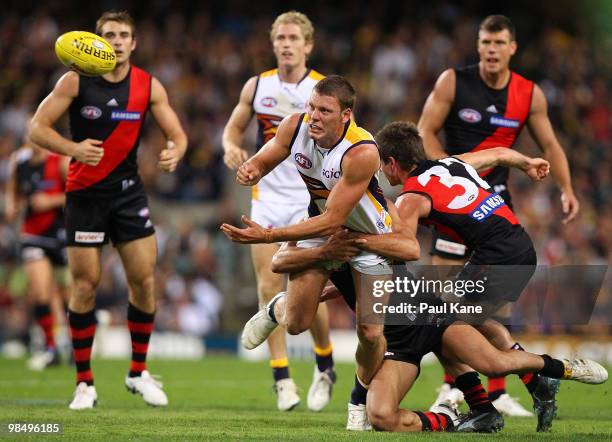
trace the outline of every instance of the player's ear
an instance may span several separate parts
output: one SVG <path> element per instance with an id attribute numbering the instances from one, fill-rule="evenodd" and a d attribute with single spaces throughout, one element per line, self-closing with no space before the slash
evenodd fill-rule
<path id="1" fill-rule="evenodd" d="M 516 41 L 514 40 L 513 39 L 510 43 L 510 52 L 511 56 L 512 56 L 516 53 L 518 46 Z"/>
<path id="2" fill-rule="evenodd" d="M 348 108 L 341 112 L 342 120 L 342 121 L 345 125 L 352 117 L 352 109 Z"/>
<path id="3" fill-rule="evenodd" d="M 134 51 L 136 49 L 137 45 L 137 41 L 135 37 L 132 37 L 131 51 Z"/>
<path id="4" fill-rule="evenodd" d="M 309 42 L 305 43 L 305 53 L 307 57 L 310 55 L 314 47 L 314 42 L 310 41 L 312 42 Z"/>

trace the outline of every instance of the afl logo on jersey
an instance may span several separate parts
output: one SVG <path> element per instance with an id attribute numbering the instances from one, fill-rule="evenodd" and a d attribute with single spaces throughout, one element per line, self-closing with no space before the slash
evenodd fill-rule
<path id="1" fill-rule="evenodd" d="M 477 123 L 482 120 L 481 114 L 477 111 L 473 109 L 467 108 L 463 108 L 465 109 L 461 109 L 458 113 L 458 116 L 464 121 L 470 123 Z"/>
<path id="2" fill-rule="evenodd" d="M 102 111 L 98 108 L 94 106 L 85 106 L 81 108 L 80 113 L 82 117 L 88 119 L 92 120 L 100 118 L 102 114 Z"/>
<path id="3" fill-rule="evenodd" d="M 297 165 L 305 169 L 309 169 L 312 167 L 312 163 L 310 159 L 302 154 L 300 153 L 296 153 L 294 157 L 295 161 Z"/>
<path id="4" fill-rule="evenodd" d="M 263 97 L 260 101 L 261 105 L 268 108 L 271 108 L 276 106 L 278 102 L 277 101 L 274 97 L 266 96 L 268 97 Z"/>

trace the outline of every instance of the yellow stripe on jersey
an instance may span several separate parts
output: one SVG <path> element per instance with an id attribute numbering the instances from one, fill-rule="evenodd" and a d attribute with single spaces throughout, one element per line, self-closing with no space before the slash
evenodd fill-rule
<path id="1" fill-rule="evenodd" d="M 347 140 L 352 144 L 355 144 L 361 141 L 373 141 L 373 137 L 369 132 L 362 128 L 357 126 L 355 122 L 352 120 L 347 131 L 345 138 Z"/>
<path id="2" fill-rule="evenodd" d="M 253 185 L 251 191 L 252 189 L 252 200 L 258 200 L 259 198 L 259 190 L 257 185 Z"/>
<path id="3" fill-rule="evenodd" d="M 264 72 L 260 74 L 260 77 L 263 78 L 271 76 L 276 75 L 278 71 L 278 69 L 273 69 Z"/>
<path id="4" fill-rule="evenodd" d="M 381 215 L 384 211 L 385 213 L 385 225 L 387 228 L 391 227 L 392 222 L 391 217 L 388 212 L 385 211 L 385 210 L 380 203 L 369 190 L 368 191 L 367 189 L 366 194 L 376 209 L 378 214 Z"/>
<path id="5" fill-rule="evenodd" d="M 314 70 L 311 70 L 309 74 L 308 73 L 308 77 L 318 82 L 319 81 L 326 77 L 325 76 Z"/>

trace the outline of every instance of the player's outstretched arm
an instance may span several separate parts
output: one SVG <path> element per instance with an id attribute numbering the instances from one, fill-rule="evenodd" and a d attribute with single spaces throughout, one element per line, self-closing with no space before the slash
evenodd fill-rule
<path id="1" fill-rule="evenodd" d="M 243 137 L 249 122 L 251 120 L 253 113 L 252 101 L 255 94 L 257 83 L 257 77 L 251 77 L 245 84 L 241 92 L 238 104 L 235 107 L 224 129 L 222 141 L 224 152 L 224 162 L 228 168 L 235 170 L 247 160 L 248 154 L 246 150 L 241 147 Z"/>
<path id="2" fill-rule="evenodd" d="M 550 173 L 550 164 L 544 158 L 532 158 L 522 154 L 512 149 L 501 147 L 496 148 L 483 150 L 484 151 L 465 153 L 455 157 L 467 163 L 478 171 L 486 170 L 496 166 L 512 167 L 523 171 L 534 181 L 539 181 L 545 178 Z"/>
<path id="3" fill-rule="evenodd" d="M 265 229 L 243 216 L 243 221 L 248 227 L 243 229 L 226 224 L 221 225 L 221 229 L 233 242 L 248 243 L 267 243 L 298 240 L 330 235 L 337 231 L 345 222 L 348 216 L 365 192 L 372 177 L 379 169 L 379 157 L 378 150 L 374 144 L 367 143 L 358 146 L 348 151 L 345 155 L 341 165 L 343 173 L 339 181 L 332 190 L 327 200 L 324 212 L 301 223 L 286 227 L 271 229 Z M 262 150 L 275 140 L 273 138 Z"/>
<path id="4" fill-rule="evenodd" d="M 454 69 L 448 69 L 441 74 L 436 83 L 433 90 L 427 99 L 417 126 L 423 142 L 428 158 L 433 159 L 445 158 L 447 155 L 437 135 L 440 131 L 449 113 L 454 100 L 456 79 Z"/>
<path id="5" fill-rule="evenodd" d="M 420 256 L 420 246 L 416 237 L 416 233 L 418 225 L 418 219 L 427 215 L 430 210 L 430 204 L 429 200 L 421 195 L 412 193 L 407 193 L 400 196 L 396 201 L 397 207 L 388 201 L 389 214 L 390 212 L 392 219 L 393 232 L 379 235 L 367 234 L 359 234 L 355 237 L 365 240 L 365 242 L 359 244 L 359 249 L 387 257 L 394 260 L 405 261 L 419 260 Z"/>
<path id="6" fill-rule="evenodd" d="M 167 141 L 166 146 L 160 153 L 159 160 L 159 168 L 167 172 L 173 172 L 185 154 L 187 147 L 187 137 L 183 129 L 176 113 L 169 103 L 167 92 L 161 83 L 154 77 L 151 84 L 151 92 L 150 107 L 152 114 L 165 136 Z"/>
<path id="7" fill-rule="evenodd" d="M 571 176 L 567 159 L 563 149 L 555 136 L 552 126 L 547 113 L 547 104 L 546 99 L 541 89 L 536 85 L 534 88 L 530 113 L 527 122 L 529 130 L 531 134 L 542 151 L 545 157 L 550 163 L 552 176 L 559 187 L 561 191 L 561 198 L 563 211 L 566 217 L 563 221 L 564 225 L 577 217 L 580 205 L 575 195 L 571 181 Z"/>
<path id="8" fill-rule="evenodd" d="M 79 75 L 74 72 L 68 72 L 59 79 L 53 90 L 40 104 L 29 125 L 29 138 L 35 143 L 48 150 L 74 158 L 78 161 L 91 166 L 97 166 L 104 154 L 101 140 L 87 139 L 77 143 L 61 136 L 53 127 L 55 123 L 68 109 L 73 100 L 77 97 L 79 86 Z"/>
<path id="9" fill-rule="evenodd" d="M 242 185 L 249 186 L 255 185 L 259 180 L 287 158 L 290 152 L 291 148 L 290 144 L 294 134 L 297 129 L 300 118 L 300 114 L 293 114 L 284 118 L 279 125 L 275 136 L 270 140 L 252 157 L 238 167 L 236 178 L 237 182 Z"/>
<path id="10" fill-rule="evenodd" d="M 311 248 L 298 247 L 296 242 L 285 242 L 273 257 L 271 265 L 272 271 L 276 273 L 294 273 L 306 270 L 315 267 L 320 266 L 323 261 L 329 261 L 346 262 L 361 252 L 358 245 L 365 241 L 360 239 L 351 237 L 351 235 L 346 229 L 343 229 L 331 235 L 323 245 Z"/>

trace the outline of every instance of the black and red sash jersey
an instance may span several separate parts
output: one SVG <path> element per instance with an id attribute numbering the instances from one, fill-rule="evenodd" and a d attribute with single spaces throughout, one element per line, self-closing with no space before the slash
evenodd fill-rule
<path id="1" fill-rule="evenodd" d="M 34 212 L 29 202 L 30 197 L 36 193 L 43 192 L 49 194 L 60 194 L 64 192 L 64 179 L 61 173 L 60 166 L 61 156 L 53 154 L 49 154 L 43 163 L 31 163 L 31 150 L 23 150 L 16 157 L 16 183 L 18 192 L 25 197 L 28 202 L 24 221 L 21 228 L 21 237 L 43 237 L 57 239 L 60 231 L 64 225 L 63 208 L 57 208 L 42 212 Z"/>
<path id="2" fill-rule="evenodd" d="M 447 235 L 453 240 L 464 243 L 482 258 L 485 254 L 487 263 L 492 264 L 503 262 L 526 251 L 532 246 L 531 241 L 513 213 L 501 196 L 493 192 L 487 182 L 481 178 L 473 167 L 453 156 L 435 161 L 425 161 L 419 164 L 404 182 L 402 193 L 418 193 L 427 196 L 431 201 L 431 210 L 429 215 L 419 221 L 423 225 L 432 225 L 439 231 Z"/>
<path id="3" fill-rule="evenodd" d="M 76 143 L 88 138 L 103 140 L 104 156 L 97 166 L 86 165 L 73 159 L 70 164 L 65 191 L 92 196 L 111 196 L 140 182 L 137 170 L 137 152 L 140 136 L 146 113 L 149 108 L 152 76 L 143 70 L 131 65 L 129 73 L 122 81 L 115 83 L 108 82 L 102 77 L 79 76 L 79 92 L 69 108 L 70 124 L 73 139 Z"/>
<path id="4" fill-rule="evenodd" d="M 446 137 L 446 150 L 449 155 L 455 155 L 497 147 L 505 147 L 512 148 L 529 115 L 533 91 L 534 83 L 511 71 L 510 82 L 502 89 L 491 89 L 480 77 L 478 64 L 454 70 L 456 75 L 455 97 L 444 126 Z M 504 167 L 496 167 L 480 173 L 491 186 L 507 183 L 509 170 Z"/>

